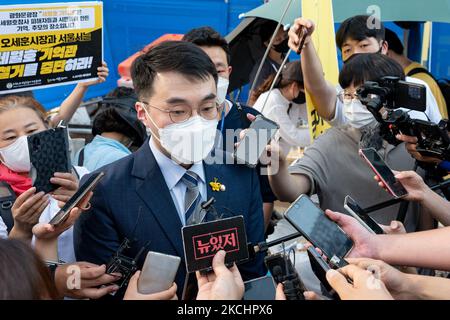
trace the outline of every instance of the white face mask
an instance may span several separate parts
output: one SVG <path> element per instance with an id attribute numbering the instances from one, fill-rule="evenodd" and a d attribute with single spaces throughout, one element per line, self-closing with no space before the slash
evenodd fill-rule
<path id="1" fill-rule="evenodd" d="M 159 138 L 153 134 L 152 136 L 159 140 L 163 148 L 169 152 L 173 160 L 181 164 L 190 164 L 199 162 L 205 159 L 214 147 L 218 121 L 217 119 L 211 120 L 207 120 L 199 116 L 192 117 L 183 123 L 175 123 L 159 129 L 150 116 L 144 107 L 145 112 L 152 123 L 158 128 Z"/>
<path id="2" fill-rule="evenodd" d="M 3 163 L 11 170 L 18 173 L 25 172 L 29 172 L 31 169 L 31 165 L 28 146 L 27 136 L 21 136 L 12 144 L 6 147 L 0 149 L 0 153 L 3 159 Z"/>
<path id="3" fill-rule="evenodd" d="M 217 101 L 220 106 L 223 102 L 224 102 L 226 98 L 227 92 L 229 85 L 229 80 L 225 78 L 221 77 L 218 78 L 217 91 Z"/>
<path id="4" fill-rule="evenodd" d="M 347 120 L 352 127 L 359 129 L 370 124 L 376 120 L 370 111 L 357 99 L 354 99 L 348 102 L 344 102 L 344 115 Z"/>

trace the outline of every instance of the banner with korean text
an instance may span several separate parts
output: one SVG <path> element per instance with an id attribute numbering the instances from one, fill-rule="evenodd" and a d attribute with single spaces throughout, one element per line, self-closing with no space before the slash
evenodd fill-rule
<path id="1" fill-rule="evenodd" d="M 0 6 L 0 94 L 10 93 L 29 90 L 90 80 L 97 78 L 97 67 L 101 66 L 103 58 L 103 29 L 102 2 L 71 2 L 65 3 L 39 4 Z"/>

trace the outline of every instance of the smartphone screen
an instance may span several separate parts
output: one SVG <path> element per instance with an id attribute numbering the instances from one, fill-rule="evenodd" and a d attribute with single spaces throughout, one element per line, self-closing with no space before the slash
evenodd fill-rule
<path id="1" fill-rule="evenodd" d="M 396 178 L 392 171 L 374 148 L 370 148 L 368 149 L 361 149 L 360 154 L 368 163 L 376 174 L 383 182 L 387 187 L 389 191 L 394 197 L 399 198 L 406 196 L 408 194 L 406 190 Z"/>
<path id="2" fill-rule="evenodd" d="M 286 212 L 285 215 L 288 221 L 309 241 L 316 247 L 320 248 L 329 259 L 335 256 L 339 258 L 343 258 L 346 256 L 353 246 L 353 242 L 342 230 L 337 224 L 329 219 L 322 210 L 315 205 L 307 196 L 303 195 L 296 200 Z"/>
<path id="3" fill-rule="evenodd" d="M 274 280 L 272 276 L 267 276 L 245 282 L 244 283 L 245 287 L 245 291 L 244 295 L 243 300 L 275 300 L 276 290 L 275 284 Z"/>
<path id="4" fill-rule="evenodd" d="M 263 153 L 266 146 L 275 135 L 279 127 L 276 123 L 260 115 L 258 115 L 247 130 L 246 134 L 239 144 L 235 152 L 234 156 L 238 164 L 245 164 L 254 168 L 258 163 L 259 159 Z"/>
<path id="5" fill-rule="evenodd" d="M 344 206 L 350 210 L 365 223 L 366 226 L 371 229 L 374 233 L 379 234 L 384 234 L 384 233 L 383 229 L 379 226 L 377 222 L 372 219 L 369 215 L 365 213 L 363 209 L 358 205 L 354 199 L 349 196 L 348 195 L 345 199 Z"/>

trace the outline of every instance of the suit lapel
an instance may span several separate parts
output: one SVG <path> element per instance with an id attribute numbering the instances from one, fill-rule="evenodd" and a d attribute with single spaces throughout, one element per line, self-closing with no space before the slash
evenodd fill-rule
<path id="1" fill-rule="evenodd" d="M 184 257 L 184 253 L 181 232 L 182 225 L 165 180 L 150 148 L 147 140 L 143 147 L 136 153 L 134 164 L 132 171 L 132 175 L 139 179 L 136 184 L 136 191 L 138 195 L 146 205 L 155 218 L 158 222 L 161 228 L 166 234 L 171 243 L 176 250 L 180 257 Z"/>

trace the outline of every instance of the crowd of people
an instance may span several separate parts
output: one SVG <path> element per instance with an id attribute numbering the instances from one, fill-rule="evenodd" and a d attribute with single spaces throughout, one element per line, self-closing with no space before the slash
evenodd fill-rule
<path id="1" fill-rule="evenodd" d="M 326 272 L 327 281 L 342 299 L 450 299 L 450 279 L 436 276 L 434 270 L 450 271 L 450 253 L 446 248 L 446 240 L 450 239 L 450 205 L 443 194 L 432 190 L 428 184 L 442 181 L 450 167 L 445 160 L 422 156 L 417 150 L 417 138 L 398 133 L 395 143 L 386 140 L 375 117 L 360 100 L 358 91 L 367 81 L 377 82 L 387 76 L 426 86 L 426 110 L 421 112 L 405 109 L 411 118 L 438 123 L 448 115 L 446 102 L 436 82 L 426 69 L 405 57 L 402 44 L 396 35 L 381 24 L 379 29 L 367 28 L 367 16 L 354 16 L 342 23 L 336 35 L 336 42 L 344 61 L 337 87 L 327 82 L 311 36 L 315 30 L 315 21 L 299 17 L 288 32 L 279 29 L 259 77 L 255 80 L 256 66 L 250 76 L 254 89 L 250 94 L 250 107 L 227 99 L 230 75 L 233 71 L 228 42 L 211 27 L 196 28 L 186 33 L 181 41 L 167 41 L 138 56 L 131 66 L 133 88 L 116 88 L 103 99 L 93 119 L 92 130 L 93 140 L 75 154 L 72 173 L 57 172 L 50 181 L 59 187 L 50 193 L 38 192 L 32 182 L 27 136 L 55 127 L 62 120 L 69 122 L 81 102 L 88 87 L 104 81 L 109 74 L 106 63 L 98 67 L 98 81 L 78 84 L 53 117 L 47 117 L 44 107 L 29 94 L 13 94 L 0 97 L 0 186 L 12 191 L 12 196 L 1 203 L 0 239 L 0 299 L 89 299 L 162 300 L 183 299 L 183 287 L 190 281 L 197 285 L 196 300 L 241 300 L 244 294 L 244 282 L 267 275 L 263 252 L 248 262 L 230 267 L 225 264 L 226 253 L 220 250 L 214 257 L 211 274 L 196 272 L 196 279 L 186 273 L 181 228 L 193 223 L 194 210 L 213 196 L 222 218 L 243 215 L 248 243 L 262 243 L 273 230 L 276 200 L 291 203 L 302 195 L 318 196 L 318 206 L 353 240 L 354 246 L 346 258 L 347 266 Z M 142 248 L 183 258 L 171 288 L 158 293 L 142 294 L 138 289 L 139 270 L 132 276 L 126 286 L 119 285 L 122 274 L 108 272 L 107 265 L 126 239 L 132 240 L 126 255 L 134 258 Z M 384 230 L 385 234 L 372 234 L 354 218 L 343 213 L 345 196 L 352 195 L 364 207 L 391 200 L 384 184 L 361 160 L 358 149 L 375 148 L 390 167 L 396 170 L 396 178 L 408 192 L 404 202 L 375 212 L 371 216 Z M 228 160 L 244 134 L 259 114 L 277 123 L 280 129 L 266 147 L 263 157 L 268 159 L 254 168 Z M 93 192 L 71 211 L 68 219 L 58 227 L 48 223 L 91 175 L 100 171 L 106 173 Z M 305 91 L 310 93 L 318 114 L 332 126 L 315 141 L 311 139 L 307 113 Z M 277 24 L 270 22 L 261 29 L 261 42 L 267 48 Z M 301 59 L 282 64 L 289 47 L 297 53 L 302 42 Z M 292 148 L 304 149 L 303 155 L 292 163 L 286 157 Z M 323 299 L 320 292 L 305 291 L 304 295 L 307 300 Z M 286 300 L 283 285 L 278 283 L 275 299 Z M 299 36 L 300 27 L 308 31 L 304 43 Z M 399 210 L 404 210 L 405 221 L 396 221 Z M 214 190 L 210 186 L 214 180 L 225 188 Z M 137 264 L 141 270 L 146 255 L 142 255 Z M 280 77 L 269 90 L 280 67 Z M 215 220 L 207 215 L 204 222 Z"/>

